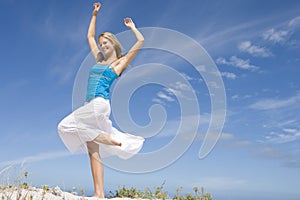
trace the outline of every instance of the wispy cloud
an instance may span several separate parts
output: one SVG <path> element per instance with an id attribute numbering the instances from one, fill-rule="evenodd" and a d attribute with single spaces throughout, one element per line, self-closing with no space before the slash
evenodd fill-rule
<path id="1" fill-rule="evenodd" d="M 248 23 L 242 23 L 238 24 L 235 26 L 229 26 L 225 29 L 221 29 L 221 30 L 212 34 L 211 33 L 206 37 L 199 37 L 199 41 L 206 46 L 206 45 L 216 50 L 220 49 L 224 49 L 224 45 L 237 41 L 245 40 L 247 38 L 251 38 L 257 36 L 257 31 L 251 31 L 253 30 L 262 29 L 261 27 L 269 23 L 273 19 L 271 18 L 265 18 L 263 19 L 259 19 L 247 22 Z"/>
<path id="2" fill-rule="evenodd" d="M 289 106 L 294 105 L 299 102 L 300 98 L 300 93 L 298 93 L 298 94 L 289 98 L 281 99 L 272 99 L 274 98 L 267 99 L 263 99 L 256 102 L 251 105 L 250 104 L 250 108 L 260 110 L 269 110 L 281 108 Z"/>
<path id="3" fill-rule="evenodd" d="M 0 162 L 0 166 L 8 166 L 22 164 L 26 163 L 30 163 L 39 161 L 52 159 L 69 156 L 71 155 L 70 152 L 66 151 L 60 151 L 58 152 L 54 152 L 48 153 L 50 152 L 44 153 L 40 153 L 35 155 L 24 157 L 19 159 L 13 160 L 4 161 Z"/>
<path id="4" fill-rule="evenodd" d="M 298 93 L 294 95 L 287 98 L 277 99 L 268 98 L 259 100 L 248 107 L 257 111 L 261 111 L 261 113 L 257 113 L 256 115 L 262 114 L 263 119 L 263 123 L 262 127 L 267 133 L 262 142 L 277 143 L 284 143 L 297 140 L 300 138 L 300 126 L 298 118 L 299 118 L 299 105 L 298 103 L 300 99 L 300 94 Z"/>
<path id="5" fill-rule="evenodd" d="M 299 28 L 300 26 L 300 16 L 298 16 L 289 21 L 288 26 L 294 29 L 295 28 Z"/>
<path id="6" fill-rule="evenodd" d="M 8 81 L 7 80 L 6 84 L 2 84 L 0 87 L 0 93 L 3 94 L 8 94 L 10 98 L 18 98 L 19 94 L 18 92 L 11 92 L 14 91 L 24 91 L 30 87 L 26 87 L 29 85 L 29 80 L 25 78 L 24 79 L 20 79 Z"/>
<path id="7" fill-rule="evenodd" d="M 300 27 L 300 16 L 298 16 L 289 21 L 288 25 L 291 27 L 295 28 Z"/>
<path id="8" fill-rule="evenodd" d="M 34 22 L 30 22 L 35 29 L 39 33 L 44 37 L 46 42 L 55 42 L 56 45 L 65 45 L 68 41 L 74 46 L 79 45 L 83 45 L 86 41 L 85 37 L 87 30 L 87 24 L 86 23 L 88 16 L 82 16 L 74 20 L 69 15 L 63 19 L 57 17 L 58 12 L 54 7 L 50 7 L 42 14 L 44 14 L 38 22 L 38 23 Z"/>
<path id="9" fill-rule="evenodd" d="M 272 53 L 267 48 L 263 47 L 261 47 L 254 45 L 249 41 L 245 41 L 243 42 L 238 45 L 238 49 L 243 52 L 246 52 L 254 56 L 259 57 L 268 57 L 272 56 Z"/>
<path id="10" fill-rule="evenodd" d="M 300 168 L 300 158 L 299 154 L 295 153 L 289 152 L 285 149 L 281 149 L 268 146 L 254 145 L 253 146 L 253 147 L 255 155 L 269 159 L 276 159 L 281 161 L 283 167 L 294 168 Z"/>
<path id="11" fill-rule="evenodd" d="M 235 67 L 241 69 L 246 70 L 255 71 L 259 69 L 259 67 L 254 65 L 250 64 L 250 60 L 249 59 L 245 60 L 242 59 L 237 57 L 238 56 L 231 56 L 229 60 L 224 59 L 226 58 L 221 58 L 221 57 L 216 60 L 217 65 L 218 64 L 221 64 Z"/>
<path id="12" fill-rule="evenodd" d="M 280 161 L 283 167 L 299 168 L 300 164 L 299 153 L 295 152 L 290 148 L 283 148 L 283 146 L 277 146 L 284 143 L 283 141 L 287 142 L 288 141 L 294 141 L 299 139 L 299 130 L 293 129 L 284 129 L 287 136 L 278 136 L 278 134 L 272 134 L 271 138 L 266 142 L 268 140 L 261 141 L 257 141 L 241 140 L 234 136 L 237 134 L 228 134 L 229 139 L 225 140 L 222 140 L 224 143 L 223 147 L 236 148 L 240 149 L 240 148 L 244 149 L 246 148 L 252 152 L 254 156 L 267 159 L 274 159 Z M 274 145 L 275 142 L 275 147 Z"/>
<path id="13" fill-rule="evenodd" d="M 285 143 L 293 141 L 300 139 L 300 130 L 288 128 L 284 128 L 280 133 L 278 132 L 272 132 L 266 136 L 265 137 L 266 142 L 277 143 Z"/>
<path id="14" fill-rule="evenodd" d="M 293 127 L 297 126 L 298 122 L 298 120 L 296 119 L 284 119 L 280 120 L 276 122 L 272 121 L 272 123 L 264 124 L 264 128 L 271 128 L 275 126 L 280 128 L 289 127 Z"/>
<path id="15" fill-rule="evenodd" d="M 90 54 L 84 55 L 87 51 L 86 52 L 86 48 L 82 48 L 72 56 L 69 56 L 61 58 L 53 59 L 53 61 L 50 61 L 49 66 L 49 77 L 55 79 L 58 84 L 62 85 L 68 83 L 74 76 L 75 78 L 76 73 L 81 65 L 85 63 L 79 63 L 84 59 L 82 59 L 85 55 L 86 57 Z"/>

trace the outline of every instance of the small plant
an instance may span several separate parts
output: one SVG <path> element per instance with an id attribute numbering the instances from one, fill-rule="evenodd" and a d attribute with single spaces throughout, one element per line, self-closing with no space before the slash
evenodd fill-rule
<path id="1" fill-rule="evenodd" d="M 25 182 L 24 182 L 21 187 L 23 188 L 21 189 L 28 189 L 28 184 Z"/>
<path id="2" fill-rule="evenodd" d="M 27 194 L 28 196 L 28 191 L 26 192 L 25 190 L 25 195 L 22 196 L 22 192 L 25 188 L 26 191 L 29 187 L 29 185 L 26 180 L 23 180 L 28 178 L 28 172 L 24 172 L 23 168 L 25 167 L 23 165 L 19 166 L 14 165 L 10 165 L 0 171 L 1 183 L 1 198 L 4 199 L 12 199 L 14 195 L 15 200 L 16 199 L 28 199 Z M 14 177 L 13 182 L 9 180 L 11 176 Z"/>
<path id="3" fill-rule="evenodd" d="M 85 192 L 84 189 L 80 189 L 79 191 L 80 191 L 81 196 L 84 196 Z"/>
<path id="4" fill-rule="evenodd" d="M 200 195 L 198 187 L 194 187 L 193 189 L 195 193 L 194 197 L 193 195 L 189 193 L 185 195 L 185 198 L 182 194 L 182 189 L 183 189 L 181 186 L 180 188 L 175 191 L 177 191 L 176 196 L 174 196 L 173 200 L 212 200 L 212 196 L 207 192 L 208 193 L 204 193 L 204 189 L 202 186 L 201 191 L 201 195 Z"/>
<path id="5" fill-rule="evenodd" d="M 120 188 L 119 189 L 116 193 L 116 197 L 118 197 L 125 198 L 123 197 L 132 198 L 141 198 L 141 196 L 139 196 L 140 192 L 138 191 L 137 193 L 136 188 L 134 188 L 128 189 L 124 187 L 126 186 L 124 186 Z"/>
<path id="6" fill-rule="evenodd" d="M 145 189 L 145 192 L 139 191 L 132 187 L 131 189 L 127 189 L 125 186 L 121 187 L 117 190 L 115 195 L 114 196 L 112 192 L 110 192 L 110 198 L 116 197 L 123 198 L 132 198 L 153 199 L 162 199 L 164 200 L 168 198 L 168 193 L 163 191 L 163 185 L 164 187 L 166 181 L 164 181 L 160 187 L 156 187 L 154 192 L 153 192 L 148 188 Z M 204 189 L 202 186 L 201 191 L 201 195 L 198 188 L 199 187 L 194 187 L 193 189 L 195 193 L 194 195 L 189 193 L 184 196 L 182 193 L 183 187 L 181 187 L 176 190 L 176 194 L 173 198 L 173 200 L 212 200 L 210 193 L 204 193 Z"/>
<path id="7" fill-rule="evenodd" d="M 181 186 L 180 188 L 176 190 L 176 195 L 172 198 L 175 200 L 184 200 L 184 197 L 182 195 L 182 189 L 183 189 Z"/>
<path id="8" fill-rule="evenodd" d="M 28 178 L 28 172 L 25 172 L 24 175 L 25 178 Z"/>
<path id="9" fill-rule="evenodd" d="M 168 193 L 167 192 L 163 192 L 162 190 L 164 185 L 165 185 L 166 182 L 165 179 L 161 186 L 156 188 L 155 195 L 156 198 L 165 200 L 167 197 Z"/>
<path id="10" fill-rule="evenodd" d="M 43 185 L 42 187 L 43 191 L 47 192 L 48 190 L 49 192 L 49 186 L 47 185 Z"/>

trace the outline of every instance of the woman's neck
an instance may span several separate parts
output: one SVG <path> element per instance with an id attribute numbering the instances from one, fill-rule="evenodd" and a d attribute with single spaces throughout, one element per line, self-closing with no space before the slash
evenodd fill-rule
<path id="1" fill-rule="evenodd" d="M 114 61 L 118 59 L 115 52 L 112 53 L 112 54 L 105 56 L 104 57 L 104 61 L 103 59 L 102 63 L 110 64 L 114 62 Z"/>
<path id="2" fill-rule="evenodd" d="M 108 58 L 106 58 L 100 62 L 97 63 L 99 64 L 105 64 L 106 65 L 111 64 L 119 58 L 112 56 Z"/>
<path id="3" fill-rule="evenodd" d="M 111 57 L 109 58 L 104 60 L 105 63 L 110 64 L 117 60 L 117 57 Z"/>

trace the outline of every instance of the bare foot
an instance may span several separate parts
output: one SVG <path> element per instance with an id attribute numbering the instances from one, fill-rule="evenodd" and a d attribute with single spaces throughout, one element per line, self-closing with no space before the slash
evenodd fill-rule
<path id="1" fill-rule="evenodd" d="M 104 134 L 100 134 L 95 140 L 97 142 L 109 145 L 119 146 L 123 145 L 119 142 L 118 142 L 111 138 L 110 134 L 108 133 L 102 133 Z"/>

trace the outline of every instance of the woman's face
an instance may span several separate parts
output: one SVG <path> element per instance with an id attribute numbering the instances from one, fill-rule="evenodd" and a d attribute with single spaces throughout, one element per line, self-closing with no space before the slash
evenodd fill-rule
<path id="1" fill-rule="evenodd" d="M 110 54 L 114 52 L 114 47 L 111 41 L 108 39 L 104 37 L 100 37 L 99 40 L 99 45 L 101 49 L 101 50 L 105 56 L 109 56 Z"/>

